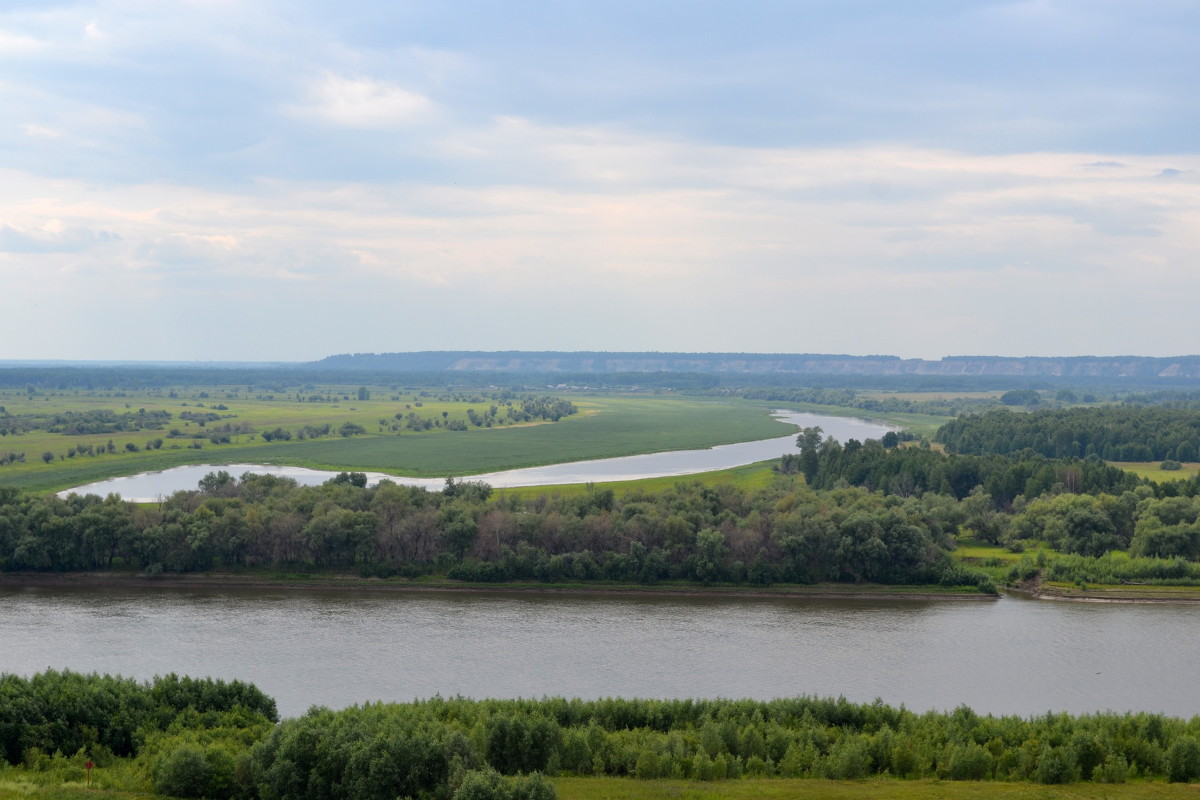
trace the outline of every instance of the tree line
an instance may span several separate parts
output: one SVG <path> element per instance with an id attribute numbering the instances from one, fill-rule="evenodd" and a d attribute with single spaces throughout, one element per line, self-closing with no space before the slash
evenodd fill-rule
<path id="1" fill-rule="evenodd" d="M 556 792 L 545 776 L 596 775 L 704 781 L 757 777 L 859 779 L 871 776 L 918 779 L 1123 783 L 1129 779 L 1187 781 L 1200 779 L 1200 717 L 1188 721 L 1149 713 L 1047 714 L 1031 717 L 980 715 L 963 705 L 950 712 L 916 712 L 883 704 L 801 696 L 771 700 L 607 699 L 476 700 L 438 697 L 401 704 L 374 703 L 336 711 L 316 706 L 300 717 L 276 722 L 273 703 L 251 685 L 167 676 L 146 684 L 113 677 L 50 671 L 30 678 L 0 675 L 0 736 L 6 761 L 35 769 L 72 768 L 86 758 L 108 767 L 117 757 L 135 758 L 157 792 L 181 797 L 250 800 L 392 800 L 397 797 L 442 797 L 457 800 L 551 800 Z"/>
<path id="2" fill-rule="evenodd" d="M 935 435 L 935 440 L 944 444 L 949 451 L 964 454 L 1009 454 L 1027 450 L 1049 458 L 1083 458 L 1094 456 L 1107 461 L 1159 461 L 1169 459 L 1182 462 L 1196 461 L 1200 454 L 1200 413 L 1189 407 L 1121 405 L 1064 409 L 1046 409 L 1025 413 L 1000 410 L 960 417 L 942 426 Z"/>
<path id="3" fill-rule="evenodd" d="M 817 493 L 793 479 L 783 478 L 760 491 L 682 481 L 664 492 L 633 492 L 618 499 L 611 490 L 595 489 L 579 496 L 491 497 L 490 487 L 472 481 L 449 481 L 442 493 L 384 482 L 369 488 L 362 473 L 345 473 L 321 486 L 304 487 L 287 478 L 249 474 L 237 481 L 226 473 L 212 473 L 194 491 L 178 492 L 151 508 L 128 503 L 115 496 L 38 496 L 9 489 L 0 490 L 0 571 L 66 571 L 117 568 L 164 572 L 252 568 L 352 571 L 377 576 L 439 574 L 454 579 L 488 582 L 518 580 L 552 583 L 601 580 L 651 584 L 667 581 L 764 585 L 829 581 L 971 586 L 994 592 L 987 578 L 956 563 L 949 553 L 960 520 L 954 504 L 936 496 L 897 498 L 853 488 Z"/>
<path id="4" fill-rule="evenodd" d="M 802 472 L 810 487 L 827 489 L 842 485 L 856 486 L 890 495 L 908 496 L 937 493 L 963 500 L 979 487 L 989 495 L 998 508 L 1008 508 L 1019 495 L 1029 499 L 1050 493 L 1119 493 L 1149 483 L 1133 474 L 1106 464 L 1098 458 L 1051 458 L 1026 450 L 1006 455 L 941 453 L 927 446 L 901 447 L 899 435 L 887 434 L 880 440 L 859 441 L 851 438 L 842 444 L 829 437 L 822 438 L 820 428 L 804 428 L 797 438 L 798 453 L 785 456 L 781 463 L 781 470 Z M 1181 486 L 1170 484 L 1161 491 L 1179 491 Z"/>

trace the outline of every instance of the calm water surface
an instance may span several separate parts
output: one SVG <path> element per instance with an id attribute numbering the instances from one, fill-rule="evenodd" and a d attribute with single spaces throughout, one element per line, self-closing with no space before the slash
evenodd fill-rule
<path id="1" fill-rule="evenodd" d="M 471 480 L 482 480 L 498 488 L 601 482 L 684 475 L 724 469 L 776 458 L 785 453 L 796 453 L 794 433 L 777 438 L 719 446 L 702 450 L 686 450 L 568 463 L 474 475 Z M 129 501 L 150 502 L 180 490 L 193 490 L 205 475 L 216 470 L 224 470 L 237 477 L 248 472 L 264 473 L 289 477 L 304 485 L 318 485 L 337 473 L 296 467 L 241 464 L 195 465 L 107 480 L 74 488 L 60 493 L 62 497 L 72 493 L 105 495 L 116 492 Z M 879 438 L 892 428 L 881 423 L 858 419 L 779 410 L 774 415 L 783 421 L 804 427 L 818 426 L 837 440 Z M 418 478 L 367 472 L 371 484 L 383 479 L 437 490 L 444 486 L 445 478 Z"/>
<path id="2" fill-rule="evenodd" d="M 802 694 L 841 696 L 864 702 L 875 698 L 921 710 L 966 704 L 982 712 L 1028 715 L 1048 711 L 1145 710 L 1188 716 L 1200 714 L 1200 620 L 1197 609 L 1184 606 L 1073 604 L 1006 598 L 996 601 L 838 601 L 702 598 L 653 598 L 457 593 L 383 593 L 285 590 L 229 591 L 53 589 L 0 587 L 0 672 L 31 674 L 49 667 L 118 673 L 143 678 L 169 672 L 251 680 L 277 699 L 284 716 L 298 715 L 313 703 L 337 707 L 373 700 L 403 701 L 432 695 L 515 696 L 772 697 Z"/>

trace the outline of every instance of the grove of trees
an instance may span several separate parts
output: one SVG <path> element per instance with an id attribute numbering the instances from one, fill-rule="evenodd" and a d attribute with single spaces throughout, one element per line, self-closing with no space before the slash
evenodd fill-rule
<path id="1" fill-rule="evenodd" d="M 116 758 L 134 758 L 157 792 L 178 797 L 251 800 L 392 800 L 398 797 L 442 797 L 457 800 L 552 800 L 556 792 L 545 776 L 596 775 L 717 781 L 745 777 L 816 777 L 853 780 L 881 774 L 901 779 L 1032 781 L 1048 785 L 1085 781 L 1122 783 L 1133 778 L 1184 782 L 1200 779 L 1200 717 L 1187 721 L 1148 713 L 1048 714 L 1029 718 L 981 715 L 964 706 L 949 712 L 915 712 L 889 706 L 801 696 L 768 701 L 603 699 L 477 700 L 438 697 L 402 704 L 369 704 L 336 711 L 316 706 L 300 717 L 277 722 L 273 702 L 248 684 L 166 676 L 144 684 L 124 678 L 51 671 L 28 678 L 0 674 L 0 753 L 7 762 L 36 770 L 79 770 L 85 758 L 107 768 Z"/>

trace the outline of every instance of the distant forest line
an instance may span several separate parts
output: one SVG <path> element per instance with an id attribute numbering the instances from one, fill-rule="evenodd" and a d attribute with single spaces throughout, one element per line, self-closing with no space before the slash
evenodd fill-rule
<path id="1" fill-rule="evenodd" d="M 959 393 L 1033 391 L 1052 401 L 1058 389 L 1074 389 L 1078 394 L 1095 393 L 1101 402 L 1132 393 L 1200 392 L 1200 375 L 1098 375 L 912 374 L 868 374 L 821 372 L 712 372 L 663 370 L 591 372 L 582 371 L 401 369 L 393 366 L 355 362 L 353 366 L 334 366 L 319 361 L 311 364 L 216 366 L 134 365 L 0 365 L 0 390 L 70 391 L 138 391 L 170 387 L 243 386 L 248 391 L 280 392 L 326 385 L 388 387 L 399 390 L 429 387 L 464 388 L 492 387 L 522 391 L 551 387 L 595 390 L 674 391 L 723 395 L 753 393 L 766 399 L 798 389 L 814 391 Z"/>

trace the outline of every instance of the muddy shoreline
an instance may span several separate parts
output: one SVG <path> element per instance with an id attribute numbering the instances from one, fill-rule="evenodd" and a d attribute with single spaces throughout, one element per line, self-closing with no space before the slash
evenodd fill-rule
<path id="1" fill-rule="evenodd" d="M 959 600 L 994 601 L 998 597 L 979 593 L 922 591 L 905 587 L 818 585 L 811 587 L 766 588 L 734 587 L 549 584 L 472 584 L 452 582 L 421 582 L 342 575 L 280 577 L 218 573 L 186 575 L 149 575 L 142 573 L 85 572 L 81 573 L 0 573 L 0 588 L 11 587 L 218 590 L 230 589 L 264 591 L 285 589 L 349 591 L 379 593 L 473 593 L 653 597 L 709 597 L 755 599 L 886 600 Z"/>

